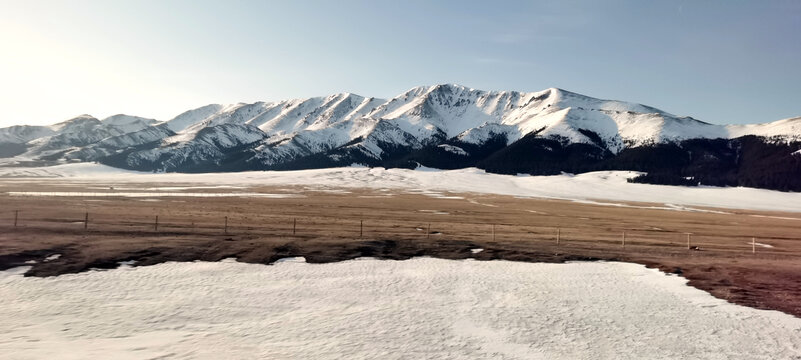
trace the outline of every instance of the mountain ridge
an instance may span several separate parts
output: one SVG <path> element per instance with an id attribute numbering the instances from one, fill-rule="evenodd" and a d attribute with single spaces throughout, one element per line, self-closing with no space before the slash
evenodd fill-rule
<path id="1" fill-rule="evenodd" d="M 419 164 L 452 167 L 477 165 L 489 158 L 509 165 L 496 169 L 494 163 L 484 166 L 499 172 L 552 173 L 563 163 L 563 170 L 582 171 L 600 166 L 616 167 L 620 164 L 607 164 L 610 159 L 624 158 L 642 149 L 658 149 L 676 145 L 683 150 L 670 149 L 672 156 L 687 156 L 685 142 L 703 141 L 713 146 L 739 147 L 739 139 L 752 136 L 772 144 L 785 144 L 789 155 L 801 139 L 801 116 L 766 123 L 739 125 L 716 125 L 685 116 L 678 116 L 651 106 L 622 101 L 599 99 L 557 88 L 550 88 L 534 92 L 504 91 L 485 91 L 454 84 L 415 87 L 389 99 L 373 98 L 345 92 L 325 96 L 264 102 L 208 105 L 186 111 L 166 122 L 119 113 L 101 120 L 84 115 L 48 126 L 14 126 L 0 129 L 0 164 L 12 165 L 16 163 L 96 161 L 137 170 L 198 172 L 325 167 L 359 163 L 375 166 L 411 167 Z M 714 157 L 729 153 L 716 148 Z"/>

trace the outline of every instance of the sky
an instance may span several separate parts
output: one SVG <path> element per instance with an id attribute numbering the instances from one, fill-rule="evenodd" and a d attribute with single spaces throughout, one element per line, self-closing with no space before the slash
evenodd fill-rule
<path id="1" fill-rule="evenodd" d="M 0 0 L 0 127 L 18 124 L 52 124 L 85 113 L 101 118 L 120 113 L 167 120 L 186 110 L 208 104 L 267 101 L 350 92 L 366 96 L 391 98 L 415 86 L 454 83 L 484 90 L 538 91 L 552 86 L 594 97 L 644 103 L 669 112 L 719 124 L 767 122 L 801 115 L 801 0 L 758 1 L 613 1 L 415 1 L 338 1 L 73 0 Z"/>

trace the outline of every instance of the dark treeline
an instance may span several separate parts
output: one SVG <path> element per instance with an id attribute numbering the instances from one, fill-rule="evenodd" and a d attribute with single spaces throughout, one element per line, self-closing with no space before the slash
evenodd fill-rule
<path id="1" fill-rule="evenodd" d="M 475 150 L 475 145 L 451 143 L 466 150 L 470 155 L 463 156 L 452 153 L 435 146 L 418 150 L 385 162 L 380 162 L 370 165 L 413 168 L 419 164 L 424 166 L 447 169 L 475 166 L 489 172 L 507 174 L 553 175 L 563 172 L 572 173 L 606 170 L 633 170 L 647 173 L 630 180 L 632 182 L 671 185 L 743 186 L 788 191 L 801 191 L 801 153 L 794 153 L 801 149 L 801 142 L 785 142 L 753 136 L 746 136 L 734 139 L 690 139 L 678 143 L 656 144 L 627 148 L 615 155 L 603 147 L 590 144 L 570 143 L 534 136 L 527 136 L 505 147 L 505 139 L 499 139 L 487 146 Z"/>
<path id="2" fill-rule="evenodd" d="M 514 174 L 548 175 L 606 170 L 632 170 L 646 173 L 630 180 L 630 182 L 690 186 L 704 185 L 713 186 L 743 186 L 788 191 L 801 191 L 801 152 L 801 142 L 790 142 L 754 136 L 746 136 L 734 139 L 690 139 L 675 143 L 653 144 L 627 148 L 616 154 L 609 151 L 599 136 L 588 131 L 582 131 L 594 144 L 571 143 L 565 139 L 544 138 L 532 133 L 508 145 L 504 135 L 497 135 L 480 146 L 451 139 L 417 149 L 401 147 L 391 144 L 379 144 L 383 151 L 381 159 L 368 156 L 356 146 L 359 141 L 322 153 L 290 159 L 274 165 L 267 166 L 259 162 L 256 152 L 247 144 L 227 149 L 210 160 L 206 157 L 193 157 L 191 152 L 178 163 L 165 164 L 166 159 L 155 159 L 147 163 L 131 163 L 126 154 L 139 149 L 135 148 L 100 159 L 102 163 L 118 167 L 148 171 L 163 170 L 185 172 L 207 172 L 261 170 L 291 170 L 345 166 L 356 163 L 372 166 L 392 168 L 415 168 L 421 165 L 434 168 L 449 169 L 477 167 L 493 173 Z M 456 151 L 451 147 L 458 147 L 465 152 Z"/>

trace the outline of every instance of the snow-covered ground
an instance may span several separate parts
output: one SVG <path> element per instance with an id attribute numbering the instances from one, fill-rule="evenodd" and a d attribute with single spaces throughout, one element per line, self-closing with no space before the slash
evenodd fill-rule
<path id="1" fill-rule="evenodd" d="M 89 358 L 140 359 L 151 358 L 248 359 L 252 358 L 301 359 L 501 358 L 506 359 L 792 359 L 801 357 L 801 319 L 774 311 L 757 310 L 727 303 L 686 285 L 685 279 L 629 263 L 589 263 L 545 264 L 498 261 L 481 262 L 418 258 L 406 261 L 386 261 L 363 259 L 315 266 L 293 259 L 270 266 L 237 263 L 231 260 L 215 263 L 172 263 L 44 278 L 23 278 L 20 268 L 0 273 L 0 354 L 7 359 L 84 359 Z"/>
<path id="2" fill-rule="evenodd" d="M 468 192 L 529 197 L 564 199 L 585 202 L 593 200 L 604 200 L 601 205 L 628 206 L 614 201 L 643 202 L 665 204 L 659 208 L 690 211 L 685 206 L 701 206 L 725 208 L 801 212 L 801 193 L 791 193 L 752 188 L 686 187 L 627 183 L 627 179 L 638 173 L 627 171 L 607 171 L 587 173 L 577 175 L 535 176 L 515 176 L 492 174 L 473 168 L 443 171 L 432 169 L 422 169 L 414 170 L 352 167 L 294 171 L 261 171 L 233 173 L 181 174 L 177 173 L 157 174 L 128 171 L 90 163 L 81 163 L 37 168 L 0 168 L 0 177 L 4 181 L 35 182 L 65 182 L 109 184 L 142 183 L 171 183 L 226 186 L 238 189 L 257 186 L 282 186 L 299 185 L 314 188 L 363 188 L 401 190 L 437 196 L 439 192 Z"/>

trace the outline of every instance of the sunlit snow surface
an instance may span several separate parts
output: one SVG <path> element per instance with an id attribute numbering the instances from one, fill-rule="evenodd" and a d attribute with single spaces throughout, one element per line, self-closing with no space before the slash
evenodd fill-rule
<path id="1" fill-rule="evenodd" d="M 683 205 L 743 209 L 801 212 L 801 193 L 783 192 L 761 189 L 738 187 L 686 187 L 628 183 L 627 179 L 639 174 L 631 171 L 601 171 L 574 175 L 568 174 L 549 176 L 516 176 L 487 173 L 479 169 L 442 170 L 422 168 L 417 170 L 352 167 L 291 171 L 257 171 L 233 173 L 182 174 L 178 173 L 157 174 L 129 171 L 88 163 L 80 163 L 36 168 L 0 168 L 0 176 L 3 182 L 48 183 L 102 184 L 111 185 L 120 190 L 119 184 L 152 183 L 198 184 L 198 188 L 227 186 L 239 189 L 262 186 L 285 186 L 298 185 L 313 189 L 352 188 L 363 188 L 409 192 L 451 199 L 456 197 L 444 197 L 439 192 L 479 193 L 542 198 L 564 199 L 600 205 L 632 206 L 615 202 L 647 202 L 661 204 L 655 208 L 682 211 L 700 211 Z M 97 196 L 107 196 L 113 192 L 105 192 Z M 175 187 L 165 187 L 161 189 L 175 189 Z M 152 187 L 142 190 L 153 191 Z M 592 200 L 608 200 L 602 202 Z"/>
<path id="2" fill-rule="evenodd" d="M 154 266 L 85 273 L 48 278 L 22 278 L 20 269 L 0 272 L 0 354 L 7 359 L 165 358 L 388 359 L 410 358 L 605 359 L 791 359 L 801 357 L 801 320 L 779 312 L 757 310 L 727 303 L 686 285 L 684 279 L 628 263 L 537 264 L 500 261 L 482 262 L 419 258 L 406 261 L 384 261 L 364 259 L 321 265 L 306 264 L 300 258 L 270 266 L 225 262 L 166 263 Z"/>

